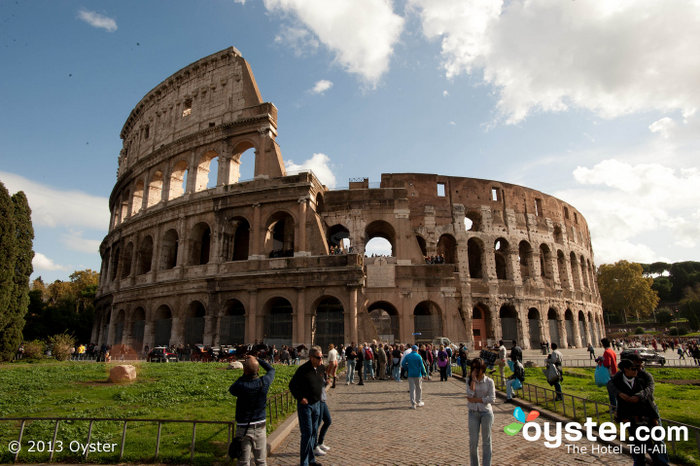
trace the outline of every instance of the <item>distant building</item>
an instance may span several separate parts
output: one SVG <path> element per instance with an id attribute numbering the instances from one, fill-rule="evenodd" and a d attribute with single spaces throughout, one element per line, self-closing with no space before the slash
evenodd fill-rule
<path id="1" fill-rule="evenodd" d="M 125 345 L 140 352 L 145 345 L 230 344 L 261 340 L 275 344 L 318 344 L 359 342 L 374 339 L 409 342 L 443 336 L 477 349 L 500 339 L 519 341 L 524 348 L 538 347 L 542 340 L 580 347 L 599 340 L 605 332 L 588 227 L 582 215 L 570 204 L 529 188 L 495 181 L 430 174 L 383 174 L 379 188 L 371 187 L 367 179 L 351 180 L 347 190 L 328 190 L 310 171 L 287 176 L 277 142 L 277 108 L 263 101 L 249 66 L 236 49 L 230 47 L 183 68 L 150 91 L 134 108 L 121 131 L 123 142 L 116 184 L 110 197 L 110 231 L 101 244 L 102 265 L 93 342 Z M 379 257 L 365 257 L 366 244 L 377 237 L 388 241 L 386 253 Z M 244 165 L 254 164 L 254 179 L 240 180 Z"/>

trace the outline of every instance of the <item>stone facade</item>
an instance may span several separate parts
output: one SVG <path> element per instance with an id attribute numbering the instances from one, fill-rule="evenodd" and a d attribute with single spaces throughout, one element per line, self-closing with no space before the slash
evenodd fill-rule
<path id="1" fill-rule="evenodd" d="M 351 181 L 348 190 L 329 190 L 310 172 L 287 176 L 277 142 L 277 109 L 270 103 L 263 102 L 248 63 L 231 47 L 185 67 L 153 89 L 136 106 L 123 127 L 117 182 L 110 197 L 111 227 L 101 246 L 102 265 L 93 342 L 128 345 L 137 351 L 162 344 L 233 344 L 262 340 L 275 344 L 349 343 L 377 338 L 406 342 L 444 336 L 476 349 L 500 339 L 516 339 L 526 349 L 544 340 L 567 347 L 596 342 L 605 334 L 589 232 L 584 217 L 570 204 L 529 188 L 495 181 L 428 174 L 383 174 L 379 188 L 371 188 L 367 179 Z M 365 257 L 367 243 L 380 237 L 390 244 L 390 251 L 379 257 Z M 254 158 L 254 179 L 240 180 L 241 166 Z"/>

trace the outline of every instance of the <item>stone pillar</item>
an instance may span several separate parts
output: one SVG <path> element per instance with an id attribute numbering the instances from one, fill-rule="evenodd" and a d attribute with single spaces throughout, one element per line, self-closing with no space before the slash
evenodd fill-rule
<path id="1" fill-rule="evenodd" d="M 400 291 L 401 298 L 400 321 L 400 334 L 401 340 L 411 344 L 415 341 L 415 336 L 413 336 L 414 330 L 414 326 L 413 311 L 410 307 L 411 291 L 407 290 Z"/>
<path id="2" fill-rule="evenodd" d="M 263 335 L 257 335 L 257 325 L 256 325 L 258 317 L 257 298 L 257 290 L 249 290 L 249 304 L 247 308 L 246 319 L 246 326 L 245 337 L 247 343 L 252 343 Z"/>
<path id="3" fill-rule="evenodd" d="M 251 227 L 252 241 L 252 249 L 249 254 L 249 259 L 259 259 L 264 258 L 263 245 L 264 226 L 261 223 L 261 203 L 252 204 L 253 210 L 253 219 Z"/>
<path id="4" fill-rule="evenodd" d="M 196 186 L 198 167 L 196 155 L 196 151 L 192 150 L 188 159 L 188 169 L 187 173 L 186 186 L 184 195 L 191 194 L 196 192 Z"/>
<path id="5" fill-rule="evenodd" d="M 109 313 L 110 317 L 110 321 L 108 331 L 107 339 L 105 343 L 110 346 L 116 343 L 119 343 L 114 341 L 115 332 L 116 318 L 114 314 L 113 309 L 110 308 Z"/>
<path id="6" fill-rule="evenodd" d="M 358 339 L 358 327 L 357 329 L 358 322 L 357 295 L 358 291 L 357 287 L 349 287 L 350 307 L 347 313 L 345 313 L 346 343 L 354 342 L 357 343 Z"/>
<path id="7" fill-rule="evenodd" d="M 311 335 L 306 335 L 306 327 L 307 315 L 305 303 L 305 288 L 297 288 L 297 303 L 294 316 L 293 333 L 293 342 L 294 346 L 301 344 L 311 343 Z"/>
<path id="8" fill-rule="evenodd" d="M 184 343 L 184 337 L 183 333 L 184 327 L 184 319 L 174 316 L 173 315 L 171 323 L 171 333 L 169 343 L 170 346 L 176 346 L 181 343 L 185 344 Z"/>
<path id="9" fill-rule="evenodd" d="M 516 245 L 509 245 L 509 249 L 506 255 L 506 262 L 507 274 L 515 285 L 522 285 L 522 279 L 520 271 L 520 264 L 518 260 L 518 250 Z M 507 273 L 510 272 L 510 275 Z"/>
<path id="10" fill-rule="evenodd" d="M 144 324 L 144 330 L 143 343 L 144 347 L 142 349 L 148 346 L 151 350 L 154 346 L 154 342 L 153 327 L 152 323 L 147 319 Z"/>
<path id="11" fill-rule="evenodd" d="M 298 220 L 296 224 L 295 245 L 294 256 L 307 256 L 311 254 L 306 249 L 306 221 L 307 207 L 309 199 L 307 195 L 298 199 L 299 208 L 298 213 Z"/>
<path id="12" fill-rule="evenodd" d="M 215 331 L 212 327 L 216 322 L 216 316 L 209 315 L 205 315 L 204 320 L 205 320 L 203 340 L 204 345 L 214 346 Z"/>
<path id="13" fill-rule="evenodd" d="M 560 348 L 565 349 L 569 347 L 568 342 L 568 334 L 566 326 L 566 321 L 565 319 L 561 319 L 557 319 L 559 327 L 560 343 Z"/>

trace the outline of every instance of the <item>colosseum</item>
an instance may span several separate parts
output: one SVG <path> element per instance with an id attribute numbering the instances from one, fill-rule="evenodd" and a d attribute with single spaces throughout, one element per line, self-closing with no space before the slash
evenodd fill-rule
<path id="1" fill-rule="evenodd" d="M 287 175 L 277 141 L 277 108 L 262 99 L 250 67 L 233 46 L 196 61 L 161 82 L 135 106 L 122 128 L 117 180 L 110 197 L 111 222 L 100 248 L 102 262 L 93 339 L 98 344 L 125 344 L 140 352 L 145 346 L 189 344 L 220 345 L 263 341 L 269 344 L 337 344 L 371 340 L 414 342 L 444 336 L 477 350 L 500 340 L 517 340 L 524 348 L 539 347 L 541 341 L 557 342 L 561 347 L 580 347 L 599 340 L 605 332 L 588 227 L 582 215 L 573 206 L 536 190 L 496 181 L 431 174 L 401 173 L 382 174 L 378 188 L 365 178 L 350 180 L 348 189 L 327 189 L 311 171 Z M 382 241 L 387 247 L 384 254 L 365 254 L 371 241 Z"/>

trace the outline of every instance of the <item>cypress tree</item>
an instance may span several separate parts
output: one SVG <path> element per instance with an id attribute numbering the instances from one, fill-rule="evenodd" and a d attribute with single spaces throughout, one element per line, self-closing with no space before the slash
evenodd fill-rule
<path id="1" fill-rule="evenodd" d="M 7 359 L 4 351 L 5 343 L 5 330 L 9 325 L 13 325 L 15 321 L 13 310 L 16 302 L 14 275 L 17 255 L 17 242 L 14 212 L 14 205 L 4 184 L 0 182 L 0 359 Z"/>

